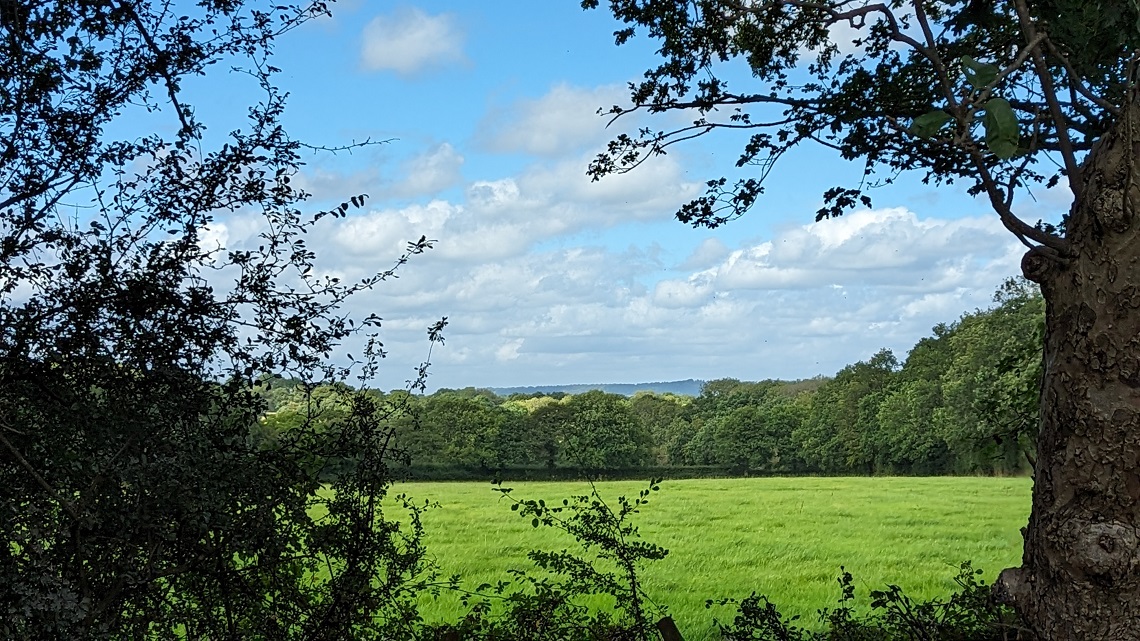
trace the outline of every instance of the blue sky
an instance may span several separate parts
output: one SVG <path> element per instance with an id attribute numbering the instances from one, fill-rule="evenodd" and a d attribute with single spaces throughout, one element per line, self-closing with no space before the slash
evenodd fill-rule
<path id="1" fill-rule="evenodd" d="M 446 346 L 434 352 L 431 387 L 498 386 L 733 377 L 749 379 L 825 376 L 886 346 L 904 353 L 935 324 L 988 304 L 998 283 L 1017 272 L 1021 252 L 986 204 L 949 188 L 935 190 L 909 178 L 875 193 L 875 208 L 813 225 L 823 189 L 859 179 L 859 166 L 842 162 L 830 150 L 806 148 L 783 159 L 770 176 L 768 193 L 755 212 L 714 232 L 693 230 L 673 220 L 672 213 L 708 180 L 730 170 L 742 141 L 730 135 L 696 142 L 629 174 L 592 183 L 584 176 L 587 163 L 614 134 L 652 121 L 620 121 L 609 129 L 596 109 L 626 102 L 625 86 L 653 63 L 653 43 L 643 38 L 619 49 L 612 44 L 616 24 L 605 11 L 582 11 L 574 0 L 394 3 L 352 0 L 333 4 L 334 17 L 309 24 L 279 41 L 275 65 L 282 68 L 281 83 L 292 94 L 286 124 L 295 136 L 329 146 L 367 139 L 389 142 L 352 152 L 311 158 L 301 179 L 319 202 L 367 192 L 369 207 L 317 229 L 311 242 L 326 272 L 351 277 L 386 268 L 408 241 L 427 234 L 437 248 L 409 264 L 399 279 L 351 302 L 352 309 L 383 316 L 389 359 L 377 387 L 400 387 L 427 350 L 423 331 L 435 317 L 450 317 Z M 231 123 L 244 89 L 218 68 L 188 91 L 200 92 L 199 115 L 207 122 Z M 237 217 L 214 225 L 217 240 L 236 247 L 257 233 L 254 222 Z M 1044 192 L 1022 217 L 1055 219 L 1066 205 L 1063 196 Z"/>

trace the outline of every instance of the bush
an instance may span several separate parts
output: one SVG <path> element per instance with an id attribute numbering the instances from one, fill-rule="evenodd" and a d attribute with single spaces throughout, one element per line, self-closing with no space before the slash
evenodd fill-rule
<path id="1" fill-rule="evenodd" d="M 890 585 L 884 590 L 871 591 L 871 612 L 861 617 L 854 609 L 855 593 L 852 575 L 844 570 L 839 580 L 842 592 L 838 608 L 820 611 L 821 631 L 809 630 L 797 624 L 798 617 L 785 618 L 766 597 L 755 593 L 742 600 L 709 601 L 707 605 L 737 605 L 737 612 L 731 625 L 717 624 L 722 636 L 727 641 L 1009 641 L 1028 638 L 1012 610 L 996 603 L 991 595 L 991 588 L 978 576 L 983 573 L 967 561 L 962 564 L 954 582 L 959 586 L 945 599 L 916 602 L 904 594 L 898 585 Z"/>
<path id="2" fill-rule="evenodd" d="M 592 482 L 590 494 L 575 496 L 548 505 L 545 500 L 517 500 L 510 489 L 498 485 L 497 490 L 511 501 L 511 509 L 524 518 L 530 518 L 534 527 L 552 527 L 570 534 L 581 546 L 580 551 L 531 551 L 528 556 L 542 576 L 535 576 L 524 571 L 511 571 L 512 580 L 493 585 L 485 584 L 463 600 L 471 609 L 462 620 L 454 624 L 423 627 L 421 638 L 491 641 L 526 639 L 537 641 L 646 641 L 659 638 L 653 621 L 665 613 L 645 595 L 639 576 L 644 563 L 665 558 L 667 549 L 642 540 L 631 520 L 648 501 L 649 494 L 660 489 L 655 479 L 634 500 L 619 496 L 615 512 L 600 496 Z M 613 608 L 588 608 L 584 602 L 602 594 L 613 598 Z M 492 601 L 502 605 L 498 612 L 493 612 Z"/>

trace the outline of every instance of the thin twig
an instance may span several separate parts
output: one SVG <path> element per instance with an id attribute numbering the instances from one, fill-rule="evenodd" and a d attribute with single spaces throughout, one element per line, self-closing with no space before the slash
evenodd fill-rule
<path id="1" fill-rule="evenodd" d="M 3 433 L 0 433 L 0 442 L 4 445 L 20 464 L 24 467 L 40 486 L 52 496 L 55 500 L 59 502 L 72 518 L 78 521 L 80 517 L 78 513 L 72 504 L 61 497 L 57 491 L 46 481 L 8 439 Z"/>

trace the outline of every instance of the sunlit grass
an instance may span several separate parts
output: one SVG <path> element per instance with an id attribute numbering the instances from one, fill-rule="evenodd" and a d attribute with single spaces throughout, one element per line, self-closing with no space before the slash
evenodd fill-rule
<path id="1" fill-rule="evenodd" d="M 840 594 L 836 580 L 843 566 L 854 575 L 860 595 L 893 582 L 913 597 L 928 598 L 949 593 L 960 562 L 970 559 L 990 582 L 1001 569 L 1018 563 L 1021 550 L 1020 528 L 1026 523 L 1030 504 L 1031 480 L 1022 478 L 768 478 L 665 481 L 638 519 L 643 537 L 670 549 L 670 556 L 646 569 L 645 588 L 657 603 L 667 605 L 688 641 L 715 637 L 712 617 L 730 618 L 731 611 L 705 608 L 706 599 L 746 596 L 754 590 L 767 595 L 788 614 L 800 614 L 806 622 L 814 622 L 816 609 L 832 605 Z M 425 515 L 428 548 L 445 575 L 460 574 L 466 587 L 507 578 L 506 569 L 531 567 L 525 555 L 531 549 L 559 550 L 574 544 L 558 531 L 531 528 L 530 519 L 520 519 L 487 483 L 403 483 L 393 489 L 419 500 L 429 499 L 441 505 Z M 586 483 L 510 483 L 518 497 L 551 500 L 588 492 Z M 455 597 L 425 602 L 423 611 L 429 620 L 457 620 L 463 611 Z M 645 482 L 611 482 L 598 485 L 604 497 L 635 496 Z"/>

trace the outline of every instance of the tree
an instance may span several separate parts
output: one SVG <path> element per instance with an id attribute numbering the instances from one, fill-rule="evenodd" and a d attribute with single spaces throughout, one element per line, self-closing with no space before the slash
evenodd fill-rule
<path id="1" fill-rule="evenodd" d="M 794 399 L 780 395 L 773 395 L 760 404 L 744 406 L 724 413 L 710 420 L 707 428 L 711 434 L 713 463 L 730 466 L 734 469 L 747 472 L 766 474 L 784 473 L 797 471 L 796 459 L 798 454 L 791 438 L 793 432 L 800 424 L 802 417 L 798 415 Z"/>
<path id="2" fill-rule="evenodd" d="M 748 471 L 766 473 L 797 471 L 800 458 L 791 435 L 801 427 L 803 403 L 794 402 L 795 391 L 788 392 L 789 384 L 779 381 L 742 382 L 735 379 L 719 379 L 704 383 L 700 395 L 692 403 L 694 422 L 699 428 L 686 445 L 693 462 L 729 466 L 742 472 Z"/>
<path id="3" fill-rule="evenodd" d="M 827 190 L 817 220 L 839 215 L 852 206 L 872 204 L 866 186 L 890 184 L 902 171 L 915 171 L 935 186 L 956 183 L 988 201 L 1004 226 L 1028 248 L 1021 265 L 1025 276 L 1040 285 L 1046 304 L 1044 364 L 1032 514 L 1026 533 L 1022 567 L 1002 572 L 998 592 L 1021 613 L 1038 637 L 1049 639 L 1140 639 L 1140 565 L 1135 560 L 1140 524 L 1140 471 L 1134 441 L 1140 420 L 1140 261 L 1136 150 L 1140 120 L 1135 80 L 1140 41 L 1140 6 L 1123 0 L 1090 3 L 1079 0 L 895 0 L 884 4 L 841 0 L 609 0 L 611 11 L 627 26 L 616 32 L 617 44 L 628 42 L 640 28 L 659 43 L 659 62 L 631 87 L 631 105 L 612 108 L 614 119 L 634 112 L 691 114 L 691 125 L 619 135 L 589 167 L 594 178 L 630 170 L 681 141 L 723 129 L 747 135 L 736 165 L 747 173 L 738 179 L 712 178 L 705 194 L 680 208 L 678 219 L 697 226 L 717 226 L 743 214 L 759 200 L 765 180 L 783 153 L 802 144 L 819 144 L 864 165 L 863 181 Z M 1067 186 L 1073 205 L 1059 225 L 1034 223 L 1018 216 L 1021 194 L 1039 184 Z M 748 87 L 730 85 L 723 70 L 735 58 L 749 65 Z M 855 33 L 851 42 L 836 43 L 841 28 Z"/>
<path id="4" fill-rule="evenodd" d="M 935 474 L 949 470 L 946 464 L 947 447 L 934 428 L 932 416 L 940 399 L 938 384 L 923 380 L 902 380 L 893 385 L 885 394 L 878 406 L 877 421 L 880 428 L 881 447 L 878 462 L 878 471 L 889 473 L 904 473 Z"/>
<path id="5" fill-rule="evenodd" d="M 631 410 L 628 400 L 621 396 L 594 390 L 582 394 L 574 395 L 566 405 L 571 417 L 562 436 L 565 444 L 559 453 L 568 466 L 596 469 L 619 469 L 649 464 L 651 439 L 648 429 L 641 424 Z"/>
<path id="6" fill-rule="evenodd" d="M 540 438 L 536 439 L 529 431 L 529 414 L 523 407 L 508 401 L 498 407 L 500 425 L 492 447 L 497 465 L 504 467 L 525 466 L 537 466 L 544 462 Z"/>
<path id="7" fill-rule="evenodd" d="M 214 0 L 176 4 L 138 0 L 3 0 L 0 4 L 0 270 L 0 578 L 0 637 L 8 639 L 283 639 L 398 638 L 414 624 L 416 579 L 425 570 L 416 511 L 405 525 L 385 517 L 380 502 L 388 490 L 392 432 L 387 423 L 401 408 L 342 386 L 324 388 L 318 403 L 336 410 L 320 418 L 305 410 L 269 440 L 258 422 L 267 408 L 264 388 L 290 377 L 306 392 L 349 375 L 329 358 L 352 334 L 368 337 L 354 364 L 367 379 L 383 352 L 374 334 L 378 319 L 350 319 L 339 309 L 346 298 L 386 280 L 388 271 L 352 284 L 317 276 L 303 235 L 322 218 L 339 217 L 365 201 L 361 195 L 327 211 L 303 213 L 307 195 L 293 186 L 305 147 L 281 127 L 285 103 L 270 56 L 275 39 L 327 11 L 326 4 Z M 255 98 L 230 134 L 207 133 L 182 85 L 222 61 L 242 71 Z M 219 248 L 207 242 L 212 226 L 234 212 L 263 216 L 263 231 L 252 247 Z M 350 459 L 354 465 L 325 487 L 321 485 L 330 464 Z M 410 245 L 400 264 L 431 245 L 424 239 Z M 429 331 L 438 341 L 443 321 Z"/>
<path id="8" fill-rule="evenodd" d="M 564 458 L 566 445 L 566 436 L 573 421 L 574 412 L 568 407 L 568 400 L 572 397 L 566 397 L 562 400 L 556 400 L 552 397 L 542 397 L 537 399 L 530 405 L 531 409 L 524 423 L 526 437 L 522 444 L 524 451 L 528 454 L 527 459 L 539 462 L 548 469 L 552 469 Z"/>
<path id="9" fill-rule="evenodd" d="M 997 293 L 994 300 L 1000 304 L 992 310 L 965 315 L 948 336 L 951 356 L 942 373 L 944 404 L 936 413 L 936 420 L 953 450 L 967 451 L 973 449 L 993 460 L 1001 461 L 1000 467 L 1010 471 L 1034 461 L 1033 441 L 1036 435 L 1041 377 L 1040 346 L 1044 304 L 1039 294 L 1032 287 L 1010 280 Z M 981 447 L 961 447 L 968 442 L 981 443 Z"/>
<path id="10" fill-rule="evenodd" d="M 804 458 L 822 471 L 874 473 L 876 461 L 883 453 L 878 421 L 879 405 L 897 366 L 897 360 L 890 350 L 882 349 L 869 360 L 846 366 L 816 391 L 808 418 L 797 431 L 797 440 L 802 444 Z"/>
<path id="11" fill-rule="evenodd" d="M 466 395 L 461 392 L 437 392 L 426 400 L 421 420 L 422 428 L 440 436 L 443 446 L 435 453 L 445 464 L 481 468 L 496 467 L 501 463 L 494 446 L 500 436 L 507 414 L 484 395 Z"/>
<path id="12" fill-rule="evenodd" d="M 924 474 L 934 474 L 954 471 L 947 462 L 951 454 L 941 433 L 935 429 L 934 415 L 943 405 L 942 385 L 944 373 L 951 358 L 950 345 L 951 328 L 941 323 L 933 328 L 933 336 L 920 339 L 908 354 L 906 360 L 879 405 L 877 418 L 885 441 L 886 462 L 888 470 Z"/>
<path id="13" fill-rule="evenodd" d="M 667 393 L 659 395 L 649 391 L 638 391 L 630 401 L 630 406 L 641 425 L 649 431 L 653 445 L 654 461 L 660 465 L 670 464 L 672 447 L 684 430 L 686 424 L 685 415 L 691 399 Z"/>

